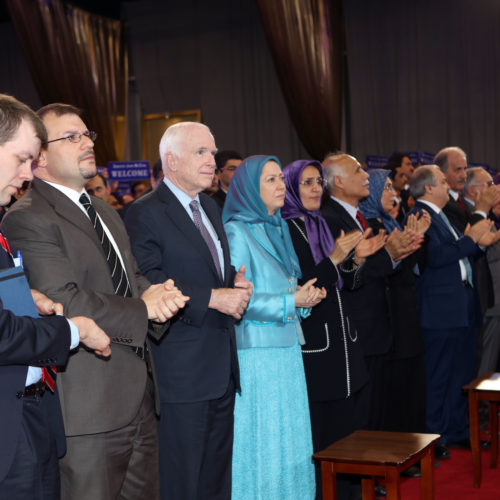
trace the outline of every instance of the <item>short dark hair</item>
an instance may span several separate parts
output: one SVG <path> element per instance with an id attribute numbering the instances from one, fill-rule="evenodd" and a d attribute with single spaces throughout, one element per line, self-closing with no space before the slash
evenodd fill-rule
<path id="1" fill-rule="evenodd" d="M 150 181 L 148 180 L 137 180 L 139 181 L 135 181 L 131 182 L 130 187 L 131 193 L 134 197 L 136 193 L 136 188 L 141 185 L 143 185 L 147 187 L 149 189 L 151 188 Z"/>
<path id="2" fill-rule="evenodd" d="M 16 134 L 23 120 L 27 121 L 33 126 L 36 135 L 42 143 L 47 142 L 47 133 L 45 127 L 39 117 L 28 106 L 9 95 L 4 94 L 0 94 L 0 147 L 7 142 Z"/>
<path id="3" fill-rule="evenodd" d="M 95 177 L 100 177 L 103 182 L 104 186 L 106 187 L 108 186 L 108 182 L 106 178 L 102 174 L 98 172 Z"/>
<path id="4" fill-rule="evenodd" d="M 389 170 L 391 170 L 402 167 L 401 166 L 404 158 L 410 156 L 406 153 L 400 152 L 395 152 L 391 154 L 391 155 L 388 159 L 386 165 L 382 168 Z"/>
<path id="5" fill-rule="evenodd" d="M 81 117 L 83 113 L 81 109 L 69 104 L 59 103 L 52 103 L 47 105 L 46 105 L 41 108 L 37 111 L 37 115 L 42 119 L 49 113 L 54 113 L 57 117 L 69 114 L 74 114 Z"/>
<path id="6" fill-rule="evenodd" d="M 152 168 L 152 174 L 155 181 L 159 181 L 162 178 L 163 174 L 161 158 L 159 158 L 155 163 Z"/>
<path id="7" fill-rule="evenodd" d="M 223 150 L 217 152 L 214 157 L 216 164 L 216 168 L 220 171 L 224 167 L 228 160 L 234 159 L 241 160 L 243 159 L 241 155 L 237 152 L 232 150 Z"/>

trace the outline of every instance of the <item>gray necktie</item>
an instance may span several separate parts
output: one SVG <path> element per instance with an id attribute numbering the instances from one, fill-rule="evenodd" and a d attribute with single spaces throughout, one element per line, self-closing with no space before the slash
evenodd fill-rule
<path id="1" fill-rule="evenodd" d="M 473 275 L 471 266 L 468 258 L 459 259 L 463 262 L 465 267 L 466 271 L 467 280 L 472 287 L 473 285 Z M 447 226 L 453 235 L 456 241 L 460 238 L 457 233 L 451 224 L 449 220 L 442 210 L 439 214 L 441 218 Z"/>
<path id="2" fill-rule="evenodd" d="M 209 232 L 206 227 L 203 223 L 198 203 L 196 200 L 192 200 L 189 205 L 193 213 L 193 220 L 195 225 L 200 232 L 207 245 L 212 257 L 219 276 L 221 280 L 223 279 L 218 255 L 216 247 L 214 242 Z"/>

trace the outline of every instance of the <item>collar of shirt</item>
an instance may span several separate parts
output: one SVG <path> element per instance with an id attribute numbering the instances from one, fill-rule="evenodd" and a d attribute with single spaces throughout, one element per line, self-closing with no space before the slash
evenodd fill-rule
<path id="1" fill-rule="evenodd" d="M 433 203 L 432 202 L 420 199 L 418 201 L 430 207 L 435 213 L 439 214 L 441 211 L 441 209 Z"/>
<path id="2" fill-rule="evenodd" d="M 331 198 L 342 206 L 356 222 L 359 226 L 359 223 L 356 218 L 357 210 L 358 212 L 358 208 L 357 206 L 355 207 L 344 201 L 337 198 L 333 196 L 331 196 Z"/>
<path id="3" fill-rule="evenodd" d="M 199 194 L 197 194 L 195 198 L 192 198 L 178 187 L 172 181 L 164 176 L 163 181 L 165 184 L 172 192 L 184 208 L 191 218 L 193 218 L 192 210 L 190 209 L 189 205 L 191 201 L 196 200 L 201 208 L 201 204 L 199 198 Z"/>
<path id="4" fill-rule="evenodd" d="M 84 188 L 79 192 L 78 192 L 71 188 L 62 185 L 47 181 L 43 181 L 45 182 L 53 187 L 65 195 L 79 207 L 82 211 L 84 213 L 88 216 L 86 211 L 82 204 L 80 203 L 79 199 L 82 194 L 85 193 L 90 197 Z"/>
<path id="5" fill-rule="evenodd" d="M 459 193 L 456 191 L 449 189 L 449 193 L 455 201 L 457 201 L 459 196 Z"/>

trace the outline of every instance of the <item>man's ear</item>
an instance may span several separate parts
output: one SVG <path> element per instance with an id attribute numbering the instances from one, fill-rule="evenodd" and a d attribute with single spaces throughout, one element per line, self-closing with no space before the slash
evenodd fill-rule
<path id="1" fill-rule="evenodd" d="M 343 178 L 340 176 L 334 176 L 333 179 L 333 187 L 340 188 L 338 189 L 343 189 Z"/>
<path id="2" fill-rule="evenodd" d="M 48 164 L 47 155 L 47 151 L 43 148 L 41 148 L 37 159 L 33 161 L 33 168 L 37 168 L 41 167 L 42 168 L 46 168 Z"/>
<path id="3" fill-rule="evenodd" d="M 169 169 L 175 171 L 177 168 L 177 156 L 173 153 L 168 151 L 165 155 L 165 160 L 167 165 Z"/>

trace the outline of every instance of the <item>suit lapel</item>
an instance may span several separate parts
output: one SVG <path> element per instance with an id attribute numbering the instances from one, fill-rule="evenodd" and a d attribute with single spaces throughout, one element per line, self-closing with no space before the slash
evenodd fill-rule
<path id="1" fill-rule="evenodd" d="M 104 257 L 104 253 L 96 232 L 90 220 L 75 204 L 72 200 L 55 188 L 44 182 L 35 178 L 31 187 L 52 206 L 59 216 L 65 219 L 85 233 L 87 237 L 91 239 Z"/>
<path id="2" fill-rule="evenodd" d="M 220 281 L 219 275 L 209 249 L 199 230 L 198 230 L 182 205 L 166 185 L 163 181 L 158 187 L 156 191 L 160 200 L 165 204 L 165 214 L 179 230 L 190 243 L 193 247 L 197 249 L 210 267 L 217 278 Z M 210 218 L 210 219 L 213 224 L 213 218 Z M 224 255 L 225 259 L 226 262 L 226 255 Z M 219 231 L 218 235 L 220 239 Z"/>
<path id="3" fill-rule="evenodd" d="M 339 216 L 347 227 L 351 230 L 358 230 L 360 229 L 358 225 L 351 216 L 344 208 L 344 207 L 330 197 L 327 202 L 327 207 L 335 214 Z"/>
<path id="4" fill-rule="evenodd" d="M 452 241 L 457 241 L 453 235 L 450 230 L 450 229 L 440 215 L 427 205 L 423 203 L 417 201 L 415 208 L 422 210 L 423 209 L 429 213 L 431 217 L 431 224 L 434 224 L 441 236 Z M 461 234 L 455 229 L 455 230 L 459 236 Z"/>

